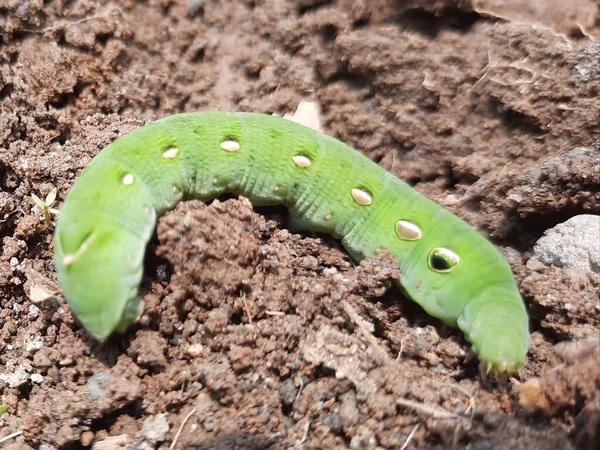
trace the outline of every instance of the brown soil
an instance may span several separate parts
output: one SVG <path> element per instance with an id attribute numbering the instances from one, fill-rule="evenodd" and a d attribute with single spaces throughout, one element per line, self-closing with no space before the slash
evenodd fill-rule
<path id="1" fill-rule="evenodd" d="M 135 448 L 376 449 L 592 449 L 600 445 L 600 320 L 597 275 L 547 267 L 531 255 L 534 242 L 548 228 L 578 213 L 600 213 L 598 15 L 594 1 L 395 0 L 274 0 L 24 1 L 0 0 L 0 402 L 10 407 L 0 418 L 0 437 L 22 432 L 4 443 L 5 448 Z M 522 374 L 503 383 L 479 378 L 477 361 L 459 332 L 441 325 L 389 286 L 400 274 L 388 257 L 355 265 L 334 240 L 286 230 L 284 211 L 268 208 L 255 213 L 244 199 L 183 203 L 161 219 L 148 259 L 143 287 L 146 313 L 128 332 L 101 345 L 83 333 L 57 292 L 52 253 L 53 223 L 43 221 L 32 199 L 58 187 L 58 208 L 83 167 L 105 144 L 153 119 L 184 111 L 220 109 L 283 114 L 293 112 L 301 99 L 319 101 L 327 132 L 347 142 L 490 236 L 504 250 L 514 270 L 531 314 L 532 348 Z"/>

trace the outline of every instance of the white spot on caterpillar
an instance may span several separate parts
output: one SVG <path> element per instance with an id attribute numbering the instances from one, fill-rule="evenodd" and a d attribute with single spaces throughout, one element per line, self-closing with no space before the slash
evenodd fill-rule
<path id="1" fill-rule="evenodd" d="M 311 160 L 306 156 L 301 154 L 300 155 L 296 155 L 292 157 L 293 162 L 299 167 L 302 168 L 306 168 L 311 166 L 312 164 Z"/>
<path id="2" fill-rule="evenodd" d="M 280 188 L 280 186 L 276 186 L 273 188 L 273 192 L 279 192 Z"/>
<path id="3" fill-rule="evenodd" d="M 420 228 L 416 223 L 408 221 L 403 220 L 399 220 L 396 224 L 396 231 L 398 235 L 401 239 L 411 241 L 420 239 L 422 236 L 422 232 Z"/>
<path id="4" fill-rule="evenodd" d="M 172 192 L 175 193 L 179 192 L 178 191 L 178 188 L 175 186 L 172 187 Z"/>
<path id="5" fill-rule="evenodd" d="M 166 149 L 165 149 L 162 155 L 163 158 L 166 159 L 173 159 L 177 157 L 179 152 L 179 149 L 176 147 L 170 147 Z"/>
<path id="6" fill-rule="evenodd" d="M 367 206 L 372 204 L 372 198 L 370 193 L 363 189 L 354 188 L 353 190 L 352 188 L 351 194 L 356 203 L 363 206 Z"/>
<path id="7" fill-rule="evenodd" d="M 144 210 L 147 214 L 150 214 L 151 213 L 151 209 L 147 206 L 146 207 L 145 205 Z"/>
<path id="8" fill-rule="evenodd" d="M 232 139 L 226 139 L 225 141 L 221 142 L 220 147 L 224 150 L 230 152 L 235 152 L 239 150 L 240 150 L 241 146 L 240 145 L 236 140 Z"/>
<path id="9" fill-rule="evenodd" d="M 62 259 L 62 264 L 66 267 L 71 265 L 76 262 L 83 253 L 88 249 L 95 238 L 95 234 L 91 233 L 82 243 L 76 251 L 75 253 L 65 254 Z"/>
<path id="10" fill-rule="evenodd" d="M 131 185 L 134 183 L 135 179 L 133 174 L 129 173 L 126 173 L 121 179 L 122 184 L 127 185 Z"/>
<path id="11" fill-rule="evenodd" d="M 129 253 L 128 253 L 126 254 L 125 255 L 125 260 L 130 261 L 133 259 L 133 255 Z"/>
<path id="12" fill-rule="evenodd" d="M 68 266 L 72 264 L 76 261 L 76 255 L 74 254 L 66 254 L 63 258 L 62 262 L 64 266 Z"/>
<path id="13" fill-rule="evenodd" d="M 323 218 L 327 221 L 331 220 L 332 219 L 332 215 L 330 214 L 328 214 Z"/>
<path id="14" fill-rule="evenodd" d="M 213 185 L 217 185 L 218 183 L 218 178 L 215 177 L 212 182 Z"/>

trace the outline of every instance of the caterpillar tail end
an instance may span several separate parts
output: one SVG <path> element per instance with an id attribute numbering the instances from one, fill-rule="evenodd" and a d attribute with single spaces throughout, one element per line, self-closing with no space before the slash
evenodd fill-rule
<path id="1" fill-rule="evenodd" d="M 506 332 L 495 336 L 493 335 L 485 338 L 472 346 L 473 350 L 478 356 L 481 363 L 481 371 L 487 374 L 491 373 L 498 374 L 511 374 L 520 372 L 524 365 L 529 344 L 529 340 L 524 341 L 520 333 L 514 333 L 509 330 L 505 330 Z"/>
<path id="2" fill-rule="evenodd" d="M 517 290 L 488 290 L 481 295 L 467 304 L 457 322 L 458 327 L 464 332 L 467 339 L 471 342 L 473 350 L 477 355 L 487 373 L 492 372 L 496 374 L 509 374 L 518 373 L 524 366 L 530 342 L 528 318 L 523 302 Z"/>
<path id="3" fill-rule="evenodd" d="M 129 301 L 124 310 L 120 322 L 117 323 L 114 329 L 115 332 L 120 333 L 124 333 L 128 327 L 139 319 L 142 314 L 144 309 L 144 305 L 142 300 L 139 296 L 135 296 Z"/>
<path id="4" fill-rule="evenodd" d="M 118 322 L 113 324 L 105 325 L 107 324 L 96 320 L 91 320 L 83 315 L 75 315 L 89 334 L 95 339 L 102 342 L 115 333 L 125 333 L 129 326 L 136 322 L 142 314 L 144 307 L 142 299 L 137 295 L 129 300 Z"/>

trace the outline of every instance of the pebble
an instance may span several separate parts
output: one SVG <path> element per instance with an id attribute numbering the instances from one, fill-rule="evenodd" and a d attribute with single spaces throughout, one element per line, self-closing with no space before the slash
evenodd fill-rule
<path id="1" fill-rule="evenodd" d="M 148 440 L 152 442 L 161 442 L 165 440 L 168 432 L 169 432 L 169 424 L 167 418 L 167 414 L 163 413 L 155 416 L 149 417 L 145 419 L 142 428 L 142 435 Z"/>
<path id="2" fill-rule="evenodd" d="M 572 217 L 565 222 L 545 231 L 544 235 L 538 240 L 533 249 L 536 257 L 545 264 L 557 267 L 600 273 L 600 215 L 585 214 Z"/>
<path id="3" fill-rule="evenodd" d="M 42 375 L 40 374 L 31 374 L 30 379 L 33 383 L 41 384 L 42 383 L 44 379 Z"/>
<path id="4" fill-rule="evenodd" d="M 341 423 L 343 427 L 349 427 L 358 423 L 360 418 L 360 414 L 356 402 L 356 397 L 352 394 L 347 394 L 341 404 L 339 410 L 339 415 Z"/>
<path id="5" fill-rule="evenodd" d="M 289 378 L 282 383 L 280 390 L 280 400 L 282 404 L 286 407 L 290 407 L 294 402 L 298 393 L 298 389 L 295 385 L 293 379 Z"/>
<path id="6" fill-rule="evenodd" d="M 89 393 L 93 400 L 97 400 L 108 394 L 108 392 L 102 389 L 103 385 L 110 381 L 110 374 L 107 372 L 95 372 L 92 376 L 87 383 L 87 389 Z"/>

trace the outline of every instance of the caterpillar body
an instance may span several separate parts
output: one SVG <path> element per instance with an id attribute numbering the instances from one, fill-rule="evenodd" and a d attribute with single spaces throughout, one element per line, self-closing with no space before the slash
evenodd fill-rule
<path id="1" fill-rule="evenodd" d="M 462 330 L 482 362 L 495 372 L 512 372 L 520 369 L 524 363 L 529 344 L 528 315 L 509 266 L 493 245 L 465 222 L 422 195 L 363 155 L 338 140 L 282 118 L 252 113 L 197 112 L 170 116 L 140 128 L 114 141 L 93 159 L 73 186 L 64 203 L 55 231 L 55 264 L 64 295 L 75 315 L 89 333 L 101 340 L 116 331 L 122 331 L 140 316 L 142 305 L 137 292 L 143 273 L 143 261 L 146 245 L 153 233 L 157 218 L 183 199 L 196 198 L 206 201 L 227 193 L 243 194 L 255 205 L 285 205 L 295 225 L 308 230 L 328 233 L 341 240 L 348 253 L 357 260 L 373 255 L 380 249 L 388 249 L 401 268 L 400 288 L 431 315 Z"/>

